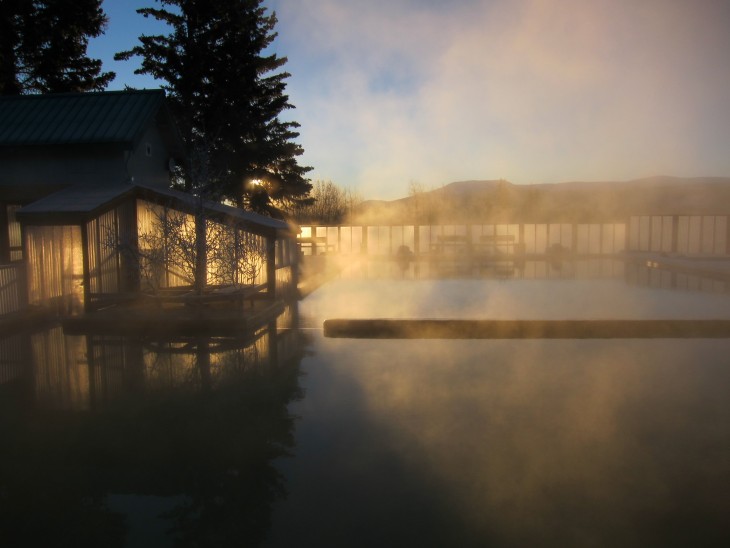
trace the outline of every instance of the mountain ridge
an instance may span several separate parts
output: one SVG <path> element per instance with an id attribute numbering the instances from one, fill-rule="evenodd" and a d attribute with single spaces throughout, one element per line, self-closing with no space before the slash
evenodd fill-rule
<path id="1" fill-rule="evenodd" d="M 365 224 L 392 224 L 402 222 L 432 223 L 467 222 L 609 222 L 623 221 L 631 215 L 730 215 L 730 177 L 705 176 L 697 177 L 682 177 L 661 175 L 622 181 L 571 181 L 556 183 L 515 184 L 505 180 L 471 180 L 455 181 L 435 189 L 414 193 L 407 197 L 391 200 L 371 200 L 363 202 L 352 221 Z"/>

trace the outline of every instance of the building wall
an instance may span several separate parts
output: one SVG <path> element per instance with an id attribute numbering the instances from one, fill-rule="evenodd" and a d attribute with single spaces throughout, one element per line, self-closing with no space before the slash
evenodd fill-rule
<path id="1" fill-rule="evenodd" d="M 170 156 L 162 136 L 157 127 L 153 126 L 148 129 L 133 152 L 128 152 L 126 169 L 128 178 L 132 178 L 134 183 L 157 187 L 168 188 L 170 184 Z"/>
<path id="2" fill-rule="evenodd" d="M 113 146 L 88 146 L 28 147 L 0 151 L 0 193 L 11 192 L 13 187 L 62 187 L 74 184 L 118 184 L 127 180 L 125 152 L 119 147 Z"/>
<path id="3" fill-rule="evenodd" d="M 169 162 L 170 156 L 160 131 L 154 126 L 150 127 L 133 150 L 125 150 L 123 144 L 95 145 L 38 146 L 0 148 L 0 202 L 26 204 L 59 189 L 78 184 L 109 185 L 131 182 L 152 186 L 167 188 L 170 184 Z"/>

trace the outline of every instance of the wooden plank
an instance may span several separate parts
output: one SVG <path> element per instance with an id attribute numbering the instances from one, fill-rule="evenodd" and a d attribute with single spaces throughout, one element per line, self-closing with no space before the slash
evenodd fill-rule
<path id="1" fill-rule="evenodd" d="M 285 304 L 279 301 L 267 301 L 260 308 L 250 311 L 229 308 L 208 310 L 204 309 L 192 309 L 183 314 L 180 309 L 170 310 L 158 310 L 148 307 L 138 308 L 116 308 L 89 313 L 79 316 L 64 318 L 62 322 L 65 334 L 94 334 L 176 336 L 246 336 L 255 330 L 273 321 L 285 311 Z"/>
<path id="2" fill-rule="evenodd" d="M 431 319 L 427 320 L 413 319 L 327 319 L 323 325 L 325 336 L 335 338 L 414 339 L 580 339 L 593 338 L 598 339 L 631 338 L 730 338 L 730 320 L 445 320 Z"/>

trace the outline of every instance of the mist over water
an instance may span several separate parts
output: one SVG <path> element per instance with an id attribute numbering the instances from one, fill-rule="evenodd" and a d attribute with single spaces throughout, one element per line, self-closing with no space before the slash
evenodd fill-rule
<path id="1" fill-rule="evenodd" d="M 181 544 L 284 546 L 722 546 L 730 539 L 726 521 L 730 404 L 728 397 L 730 339 L 357 340 L 324 338 L 321 320 L 336 316 L 560 318 L 564 317 L 677 318 L 727 317 L 728 293 L 638 283 L 644 278 L 601 260 L 610 275 L 596 278 L 517 279 L 421 278 L 386 261 L 355 264 L 257 332 L 236 337 L 146 336 L 99 333 L 65 334 L 61 326 L 0 338 L 0 431 L 7 447 L 0 455 L 0 539 L 78 539 L 75 545 L 166 546 Z"/>
<path id="2" fill-rule="evenodd" d="M 302 306 L 303 314 L 315 316 L 320 319 L 339 318 L 502 319 L 587 320 L 596 319 L 730 319 L 730 301 L 725 295 L 703 294 L 626 286 L 623 281 L 611 280 L 586 281 L 566 280 L 489 280 L 411 281 L 396 282 L 377 280 L 365 281 L 333 281 L 326 291 L 314 293 Z"/>
<path id="3" fill-rule="evenodd" d="M 292 493 L 274 513 L 274 529 L 269 546 L 286 546 L 301 540 L 329 546 L 405 545 L 434 546 L 452 545 L 635 546 L 721 543 L 730 534 L 724 520 L 722 485 L 729 469 L 723 457 L 729 442 L 725 426 L 730 415 L 723 388 L 729 379 L 724 356 L 730 348 L 726 341 L 677 342 L 639 341 L 364 341 L 315 338 L 314 355 L 303 362 L 305 399 L 291 409 L 302 417 L 297 429 L 297 459 L 283 465 Z"/>
<path id="4" fill-rule="evenodd" d="M 321 327 L 327 319 L 626 320 L 730 320 L 730 111 L 727 91 L 730 87 L 730 3 L 718 1 L 642 0 L 460 0 L 449 2 L 410 0 L 267 0 L 279 17 L 277 47 L 288 58 L 288 92 L 301 127 L 302 165 L 314 165 L 313 178 L 327 179 L 370 198 L 395 200 L 350 212 L 347 226 L 310 226 L 300 237 L 306 297 L 248 332 L 203 336 L 199 333 L 127 333 L 88 324 L 74 333 L 56 320 L 0 337 L 0 546 L 54 546 L 477 547 L 548 546 L 565 547 L 730 546 L 728 483 L 730 476 L 730 337 L 402 340 L 328 338 Z M 20 226 L 11 203 L 8 241 L 19 259 L 31 242 L 43 257 L 58 252 L 53 268 L 37 263 L 35 292 L 58 274 L 80 298 L 91 296 L 93 276 L 120 269 L 119 257 L 111 255 L 89 273 L 89 250 L 68 251 L 95 231 L 85 221 L 62 227 L 65 237 L 45 238 L 55 227 Z M 295 242 L 280 240 L 266 245 L 268 290 L 296 279 Z M 96 222 L 96 254 L 101 256 L 99 218 Z"/>
<path id="5" fill-rule="evenodd" d="M 324 338 L 314 329 L 311 348 L 302 363 L 304 399 L 289 406 L 299 417 L 296 459 L 281 464 L 292 493 L 274 509 L 272 534 L 265 546 L 286 546 L 299 542 L 328 546 L 646 546 L 723 545 L 730 537 L 723 515 L 729 509 L 723 486 L 730 471 L 728 462 L 730 405 L 725 395 L 729 379 L 727 339 L 503 340 L 369 340 Z M 375 265 L 371 270 L 359 267 L 312 293 L 301 305 L 302 325 L 314 326 L 331 317 L 358 318 L 533 318 L 687 318 L 728 317 L 728 294 L 632 285 L 625 273 L 593 280 L 398 279 L 398 270 Z"/>

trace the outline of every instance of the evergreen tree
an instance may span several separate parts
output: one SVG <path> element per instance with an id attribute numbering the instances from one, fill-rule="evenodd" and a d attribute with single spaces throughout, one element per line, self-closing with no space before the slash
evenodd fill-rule
<path id="1" fill-rule="evenodd" d="M 275 13 L 268 15 L 260 0 L 157 0 L 162 7 L 138 9 L 139 13 L 166 23 L 171 28 L 168 35 L 140 36 L 140 44 L 128 51 L 118 53 L 115 59 L 122 60 L 138 55 L 142 57 L 141 67 L 135 73 L 149 74 L 163 81 L 171 109 L 188 148 L 185 184 L 187 190 L 212 192 L 219 198 L 232 200 L 241 207 L 276 215 L 280 212 L 275 206 L 307 199 L 311 185 L 304 175 L 312 168 L 300 166 L 296 160 L 304 150 L 295 142 L 297 123 L 280 121 L 281 112 L 292 107 L 285 92 L 287 73 L 279 71 L 288 59 L 266 51 L 277 35 L 273 30 L 277 21 Z M 209 175 L 202 180 L 194 175 L 202 172 Z"/>
<path id="2" fill-rule="evenodd" d="M 14 95 L 28 93 L 42 93 L 96 91 L 103 90 L 114 77 L 114 72 L 101 72 L 102 64 L 100 60 L 89 58 L 86 54 L 89 38 L 101 36 L 106 23 L 106 18 L 101 7 L 101 0 L 0 0 L 0 95 Z"/>

